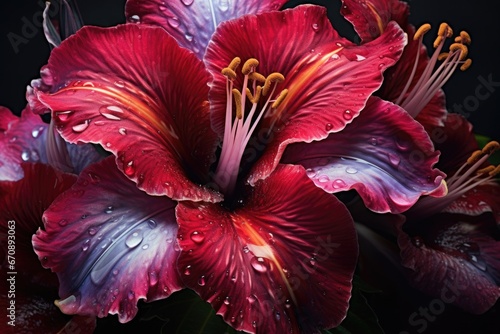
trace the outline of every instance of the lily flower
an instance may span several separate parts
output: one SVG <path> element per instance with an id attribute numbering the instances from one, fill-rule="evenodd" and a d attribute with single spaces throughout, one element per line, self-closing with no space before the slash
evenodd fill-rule
<path id="1" fill-rule="evenodd" d="M 30 333 L 35 332 L 52 333 L 91 332 L 95 329 L 96 324 L 95 317 L 78 315 L 71 317 L 64 314 L 54 305 L 53 300 L 58 296 L 58 285 L 57 276 L 43 268 L 34 251 L 31 241 L 32 236 L 43 224 L 41 218 L 42 214 L 59 194 L 70 188 L 77 176 L 61 172 L 48 165 L 39 163 L 21 163 L 24 178 L 16 181 L 0 181 L 0 244 L 2 251 L 0 261 L 2 270 L 6 275 L 2 281 L 2 290 L 0 294 L 0 304 L 3 310 L 7 310 L 7 318 L 3 320 L 0 326 L 2 333 L 10 333 L 13 328 L 17 332 Z"/>
<path id="2" fill-rule="evenodd" d="M 118 315 L 120 322 L 130 321 L 137 312 L 137 301 L 163 298 L 184 287 L 192 288 L 234 328 L 252 333 L 287 332 L 317 332 L 318 328 L 335 327 L 345 318 L 357 256 L 357 241 L 352 219 L 344 204 L 312 183 L 303 167 L 279 163 L 288 144 L 323 140 L 331 133 L 339 133 L 358 116 L 372 92 L 380 87 L 383 71 L 397 60 L 406 41 L 400 27 L 391 23 L 379 38 L 360 47 L 342 38 L 332 29 L 323 7 L 308 5 L 288 10 L 246 16 L 220 24 L 211 39 L 202 63 L 195 54 L 179 45 L 163 28 L 140 24 L 128 24 L 110 28 L 84 27 L 53 51 L 44 72 L 51 85 L 49 90 L 33 87 L 33 93 L 46 108 L 50 108 L 58 130 L 68 142 L 99 144 L 114 155 L 83 171 L 74 187 L 56 199 L 44 215 L 45 227 L 33 239 L 34 247 L 43 265 L 57 273 L 60 283 L 58 306 L 67 314 Z M 442 190 L 441 173 L 431 167 L 435 159 L 428 138 L 411 136 L 425 132 L 410 116 L 408 127 L 402 126 L 399 132 L 427 153 L 421 170 L 409 168 L 414 178 L 422 180 L 418 194 Z M 403 207 L 416 198 L 402 198 L 399 202 Z M 397 122 L 387 127 L 397 132 Z"/>
<path id="3" fill-rule="evenodd" d="M 91 144 L 82 145 L 77 145 L 68 143 L 61 139 L 59 134 L 53 128 L 52 124 L 47 124 L 27 106 L 22 112 L 20 117 L 15 116 L 10 110 L 4 107 L 0 107 L 0 117 L 3 121 L 0 125 L 0 181 L 16 181 L 24 177 L 24 173 L 22 167 L 23 162 L 48 164 L 61 171 L 77 174 L 88 165 L 102 159 L 102 157 Z"/>
<path id="4" fill-rule="evenodd" d="M 498 142 L 490 142 L 483 149 L 479 150 L 469 122 L 459 115 L 449 114 L 444 129 L 447 140 L 441 144 L 442 151 L 447 153 L 441 168 L 448 173 L 447 181 L 450 193 L 441 198 L 423 198 L 411 209 L 407 213 L 407 220 L 398 234 L 398 242 L 401 249 L 402 264 L 410 269 L 409 278 L 412 285 L 429 294 L 438 297 L 447 290 L 452 303 L 473 314 L 482 314 L 492 307 L 500 296 L 500 234 L 497 229 L 500 224 L 500 186 L 494 178 L 500 171 L 500 167 L 491 165 L 486 161 L 492 153 L 500 148 Z"/>
<path id="5" fill-rule="evenodd" d="M 431 26 L 426 23 L 417 29 L 408 22 L 409 12 L 409 5 L 405 2 L 397 0 L 382 1 L 378 0 L 362 2 L 347 0 L 343 0 L 341 12 L 347 20 L 351 22 L 363 43 L 373 40 L 385 30 L 389 22 L 394 21 L 400 25 L 408 36 L 409 42 L 397 64 L 389 69 L 385 74 L 384 83 L 376 95 L 399 105 L 426 127 L 442 126 L 447 114 L 444 93 L 441 89 L 457 69 L 464 71 L 471 66 L 472 60 L 468 57 L 468 45 L 472 42 L 469 35 L 465 30 L 460 32 L 449 45 L 449 52 L 444 52 L 445 44 L 454 34 L 453 30 L 446 22 L 440 25 L 433 45 L 435 49 L 430 58 L 423 42 L 424 35 L 431 30 Z M 441 64 L 437 65 L 441 60 Z"/>

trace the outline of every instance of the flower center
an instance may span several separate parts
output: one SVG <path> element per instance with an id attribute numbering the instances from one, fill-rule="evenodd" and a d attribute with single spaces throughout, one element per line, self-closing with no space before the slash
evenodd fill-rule
<path id="1" fill-rule="evenodd" d="M 439 28 L 438 35 L 433 44 L 435 50 L 423 72 L 413 87 L 410 90 L 410 86 L 416 73 L 424 36 L 432 27 L 428 24 L 422 25 L 416 32 L 413 39 L 418 41 L 417 53 L 411 75 L 405 87 L 395 103 L 407 110 L 410 115 L 415 118 L 448 80 L 459 65 L 461 70 L 464 71 L 471 66 L 472 59 L 467 59 L 468 51 L 467 45 L 471 42 L 469 34 L 465 31 L 461 31 L 459 36 L 455 37 L 454 42 L 449 48 L 449 52 L 441 52 L 444 46 L 446 39 L 453 37 L 453 31 L 448 24 L 442 23 Z M 441 65 L 435 69 L 437 61 L 442 61 Z"/>
<path id="2" fill-rule="evenodd" d="M 222 148 L 219 162 L 215 173 L 214 180 L 225 195 L 229 195 L 233 192 L 239 173 L 243 155 L 246 147 L 254 131 L 262 118 L 274 116 L 277 109 L 286 97 L 288 90 L 284 88 L 279 94 L 275 94 L 277 85 L 285 80 L 284 76 L 280 73 L 274 72 L 266 77 L 256 71 L 259 61 L 253 58 L 248 59 L 243 65 L 241 71 L 243 78 L 241 90 L 233 87 L 238 76 L 236 71 L 241 62 L 241 58 L 235 57 L 228 66 L 221 71 L 226 78 L 226 99 L 225 128 Z M 275 122 L 272 122 L 268 133 L 272 128 Z"/>
<path id="3" fill-rule="evenodd" d="M 427 217 L 436 213 L 440 212 L 450 204 L 469 191 L 480 185 L 495 181 L 491 180 L 500 173 L 500 166 L 489 165 L 489 167 L 481 168 L 486 161 L 496 150 L 500 149 L 500 143 L 493 141 L 487 144 L 483 149 L 473 152 L 469 158 L 451 177 L 447 177 L 446 181 L 448 186 L 448 192 L 446 196 L 436 198 L 428 196 L 419 200 L 411 210 L 412 218 L 415 214 L 421 217 Z"/>

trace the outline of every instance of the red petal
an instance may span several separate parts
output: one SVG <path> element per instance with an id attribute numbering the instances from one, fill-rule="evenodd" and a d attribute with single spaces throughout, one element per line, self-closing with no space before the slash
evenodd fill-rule
<path id="1" fill-rule="evenodd" d="M 390 21 L 396 21 L 401 27 L 406 27 L 409 14 L 409 8 L 408 4 L 399 0 L 365 0 L 361 1 L 357 0 L 342 0 L 343 5 L 341 9 L 341 13 L 347 20 L 351 22 L 363 42 L 368 42 L 380 36 L 385 30 Z"/>
<path id="2" fill-rule="evenodd" d="M 318 142 L 294 144 L 288 147 L 282 162 L 303 164 L 309 176 L 317 186 L 331 193 L 352 189 L 356 189 L 367 207 L 376 212 L 390 212 L 397 213 L 407 210 L 424 194 L 434 193 L 434 197 L 446 189 L 442 182 L 445 174 L 432 167 L 437 163 L 439 153 L 434 151 L 433 145 L 423 127 L 397 105 L 373 97 L 368 100 L 367 105 L 358 117 L 341 132 L 332 134 L 326 139 Z"/>
<path id="3" fill-rule="evenodd" d="M 7 250 L 8 233 L 11 229 L 15 231 L 16 251 L 15 258 L 18 275 L 17 280 L 22 280 L 31 285 L 46 287 L 55 287 L 57 283 L 56 277 L 48 271 L 43 269 L 38 260 L 31 244 L 31 237 L 42 225 L 42 215 L 58 195 L 68 189 L 77 180 L 74 175 L 62 173 L 47 165 L 26 163 L 22 165 L 24 178 L 16 182 L 6 181 L 0 182 L 0 243 L 3 249 Z"/>
<path id="4" fill-rule="evenodd" d="M 410 282 L 418 289 L 447 303 L 451 303 L 473 314 L 480 314 L 485 312 L 494 305 L 500 296 L 500 244 L 498 240 L 498 232 L 485 215 L 475 218 L 459 215 L 438 215 L 416 224 L 410 236 L 401 230 L 399 231 L 398 242 L 401 249 L 402 264 L 411 270 L 409 274 Z"/>
<path id="5" fill-rule="evenodd" d="M 62 300 L 57 303 L 60 308 L 66 314 L 90 314 L 103 317 L 109 314 L 119 314 L 119 320 L 123 322 L 131 320 L 137 312 L 137 300 L 144 299 L 151 301 L 166 297 L 180 288 L 175 264 L 179 252 L 175 248 L 175 238 L 177 226 L 174 214 L 175 203 L 166 197 L 150 196 L 140 190 L 116 169 L 112 156 L 84 170 L 73 187 L 58 198 L 44 214 L 45 231 L 40 230 L 33 238 L 33 245 L 40 260 L 44 266 L 57 273 L 60 282 L 59 293 Z"/>
<path id="6" fill-rule="evenodd" d="M 35 89 L 40 99 L 51 108 L 59 130 L 68 141 L 98 143 L 116 155 L 118 167 L 143 190 L 153 195 L 166 195 L 172 198 L 213 201 L 220 199 L 220 195 L 207 190 L 191 180 L 203 183 L 213 158 L 217 136 L 211 131 L 206 101 L 208 90 L 208 74 L 199 60 L 185 49 L 179 48 L 175 41 L 162 28 L 130 24 L 111 28 L 84 27 L 76 34 L 70 37 L 52 52 L 45 75 L 53 81 L 55 89 L 49 94 Z"/>
<path id="7" fill-rule="evenodd" d="M 186 285 L 198 292 L 234 328 L 253 333 L 316 333 L 318 328 L 330 328 L 339 324 L 345 317 L 351 290 L 351 281 L 357 258 L 357 241 L 351 216 L 343 204 L 334 197 L 325 193 L 312 184 L 301 167 L 280 165 L 268 178 L 257 183 L 241 206 L 232 211 L 215 204 L 201 205 L 197 203 L 183 202 L 178 205 L 177 214 L 180 227 L 178 237 L 182 251 L 178 264 Z"/>
<path id="8" fill-rule="evenodd" d="M 325 7 L 305 5 L 280 12 L 265 13 L 255 16 L 246 16 L 220 25 L 207 51 L 206 60 L 215 80 L 210 93 L 212 112 L 212 123 L 216 132 L 222 135 L 224 128 L 224 121 L 226 106 L 226 78 L 219 72 L 237 55 L 244 61 L 252 57 L 260 61 L 257 71 L 266 76 L 273 72 L 281 72 L 285 77 L 285 81 L 278 88 L 288 88 L 288 94 L 285 100 L 271 117 L 265 118 L 260 125 L 261 134 L 270 133 L 265 139 L 267 144 L 260 163 L 256 165 L 249 178 L 252 184 L 259 179 L 267 176 L 277 164 L 283 151 L 288 144 L 294 142 L 308 142 L 325 138 L 329 133 L 340 131 L 357 116 L 371 94 L 380 87 L 382 80 L 382 72 L 398 58 L 406 41 L 402 32 L 395 24 L 390 24 L 381 38 L 376 41 L 360 46 L 355 45 L 341 37 L 333 29 L 326 15 Z"/>
<path id="9" fill-rule="evenodd" d="M 8 108 L 1 106 L 0 107 L 0 139 L 2 135 L 2 134 L 9 129 L 10 124 L 18 119 Z"/>
<path id="10" fill-rule="evenodd" d="M 264 0 L 230 1 L 225 0 L 219 1 L 217 5 L 211 1 L 210 2 L 189 0 L 173 1 L 147 0 L 146 1 L 128 0 L 126 4 L 126 15 L 129 22 L 150 24 L 162 26 L 166 31 L 176 39 L 179 45 L 191 50 L 202 60 L 207 46 L 213 33 L 218 25 L 222 22 L 247 14 L 252 14 L 279 9 L 287 0 Z"/>

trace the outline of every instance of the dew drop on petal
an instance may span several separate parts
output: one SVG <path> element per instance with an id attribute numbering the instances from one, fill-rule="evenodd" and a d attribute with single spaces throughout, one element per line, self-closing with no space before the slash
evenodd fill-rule
<path id="1" fill-rule="evenodd" d="M 28 150 L 26 149 L 24 149 L 21 154 L 21 159 L 24 161 L 29 161 L 30 157 L 30 154 Z"/>
<path id="2" fill-rule="evenodd" d="M 44 129 L 44 127 L 37 127 L 39 128 L 34 128 L 32 131 L 32 136 L 33 138 L 37 138 Z"/>
<path id="3" fill-rule="evenodd" d="M 151 219 L 149 219 L 148 222 L 148 226 L 152 229 L 156 228 L 157 224 L 155 220 Z"/>
<path id="4" fill-rule="evenodd" d="M 318 179 L 319 182 L 321 183 L 325 183 L 330 181 L 329 177 L 326 175 L 321 175 Z"/>
<path id="5" fill-rule="evenodd" d="M 182 2 L 185 6 L 189 6 L 192 5 L 194 0 L 181 0 Z"/>
<path id="6" fill-rule="evenodd" d="M 126 135 L 127 134 L 127 130 L 124 128 L 120 128 L 118 132 L 122 135 Z"/>
<path id="7" fill-rule="evenodd" d="M 180 22 L 178 18 L 176 17 L 169 17 L 167 20 L 168 24 L 173 28 L 178 28 L 180 26 Z"/>
<path id="8" fill-rule="evenodd" d="M 399 164 L 401 160 L 399 156 L 395 154 L 389 153 L 388 156 L 390 162 L 393 166 L 397 167 Z"/>
<path id="9" fill-rule="evenodd" d="M 121 80 L 118 80 L 114 82 L 115 86 L 120 87 L 118 88 L 123 88 L 125 87 L 125 83 Z"/>
<path id="10" fill-rule="evenodd" d="M 231 304 L 230 303 L 230 298 L 228 295 L 224 300 L 224 304 L 227 305 Z"/>
<path id="11" fill-rule="evenodd" d="M 318 32 L 319 30 L 319 25 L 317 23 L 313 23 L 312 26 L 313 31 Z"/>
<path id="12" fill-rule="evenodd" d="M 132 176 L 135 172 L 135 167 L 133 165 L 133 161 L 129 161 L 124 167 L 124 173 L 128 176 Z"/>
<path id="13" fill-rule="evenodd" d="M 89 249 L 90 243 L 90 239 L 89 239 L 85 240 L 85 241 L 82 246 L 82 251 L 85 252 Z"/>
<path id="14" fill-rule="evenodd" d="M 114 209 L 113 206 L 108 206 L 105 210 L 104 212 L 107 214 L 111 214 L 112 213 Z"/>
<path id="15" fill-rule="evenodd" d="M 149 248 L 149 244 L 146 244 L 142 246 L 142 249 L 145 250 Z"/>
<path id="16" fill-rule="evenodd" d="M 334 126 L 330 123 L 327 123 L 325 127 L 326 132 L 327 131 L 330 131 L 333 127 Z"/>
<path id="17" fill-rule="evenodd" d="M 131 234 L 126 238 L 125 243 L 127 247 L 131 248 L 131 249 L 136 247 L 141 243 L 143 239 L 142 235 L 138 232 L 136 231 Z"/>
<path id="18" fill-rule="evenodd" d="M 129 21 L 132 23 L 140 23 L 140 21 L 141 21 L 139 16 L 137 15 L 133 15 L 129 17 Z"/>
<path id="19" fill-rule="evenodd" d="M 60 112 L 56 112 L 55 114 L 58 119 L 62 122 L 63 122 L 67 121 L 69 117 L 73 112 L 74 111 L 64 111 Z"/>
<path id="20" fill-rule="evenodd" d="M 203 232 L 195 231 L 193 232 L 192 232 L 190 237 L 192 241 L 198 244 L 202 244 L 205 238 L 205 237 Z"/>
<path id="21" fill-rule="evenodd" d="M 353 117 L 352 112 L 349 110 L 345 110 L 343 114 L 344 119 L 347 120 L 351 120 Z"/>
<path id="22" fill-rule="evenodd" d="M 64 219 L 62 219 L 57 223 L 61 226 L 66 226 L 68 224 L 68 220 Z"/>
<path id="23" fill-rule="evenodd" d="M 342 188 L 346 186 L 346 184 L 343 180 L 339 179 L 335 179 L 333 182 L 333 187 L 336 189 Z"/>
<path id="24" fill-rule="evenodd" d="M 85 120 L 84 122 L 74 126 L 72 128 L 73 131 L 79 133 L 85 131 L 88 127 L 90 123 L 90 120 Z"/>
<path id="25" fill-rule="evenodd" d="M 187 41 L 192 42 L 194 37 L 192 34 L 186 33 L 185 36 L 184 36 Z"/>
<path id="26" fill-rule="evenodd" d="M 156 272 L 154 271 L 153 271 L 149 273 L 149 278 L 150 284 L 151 286 L 155 286 L 158 282 L 158 276 Z"/>
<path id="27" fill-rule="evenodd" d="M 220 0 L 219 5 L 218 7 L 220 11 L 225 12 L 229 9 L 229 0 Z"/>
<path id="28" fill-rule="evenodd" d="M 369 141 L 371 145 L 375 146 L 379 143 L 378 142 L 377 138 L 373 137 L 369 139 Z"/>
<path id="29" fill-rule="evenodd" d="M 188 276 L 191 275 L 191 265 L 187 265 L 185 268 L 184 273 L 184 275 Z"/>
<path id="30" fill-rule="evenodd" d="M 258 272 L 263 273 L 267 272 L 268 269 L 264 258 L 260 257 L 253 257 L 250 262 L 251 262 L 251 266 Z"/>
<path id="31" fill-rule="evenodd" d="M 352 167 L 347 167 L 345 171 L 347 172 L 345 173 L 352 174 L 356 174 L 358 172 L 357 169 L 356 169 Z"/>
<path id="32" fill-rule="evenodd" d="M 98 230 L 98 229 L 94 227 L 90 227 L 88 230 L 88 234 L 92 236 L 96 235 L 96 234 Z"/>
<path id="33" fill-rule="evenodd" d="M 203 275 L 199 278 L 198 283 L 198 285 L 201 286 L 205 286 L 206 282 L 205 276 Z"/>

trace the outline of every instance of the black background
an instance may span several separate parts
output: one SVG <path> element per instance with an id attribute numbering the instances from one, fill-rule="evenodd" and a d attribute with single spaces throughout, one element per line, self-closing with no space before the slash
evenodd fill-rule
<path id="1" fill-rule="evenodd" d="M 467 102 L 478 101 L 477 105 L 468 105 L 471 110 L 468 119 L 473 123 L 475 132 L 500 141 L 500 124 L 497 120 L 500 107 L 500 47 L 499 43 L 500 23 L 498 12 L 490 8 L 491 4 L 485 0 L 468 1 L 446 0 L 409 0 L 411 11 L 410 21 L 417 26 L 427 22 L 432 24 L 435 32 L 439 24 L 445 19 L 457 32 L 463 29 L 468 31 L 472 37 L 472 44 L 469 50 L 473 63 L 472 67 L 465 72 L 457 71 L 444 88 L 447 95 L 447 106 L 451 111 L 455 104 L 466 107 Z M 26 87 L 32 79 L 38 78 L 40 67 L 46 63 L 50 49 L 43 35 L 42 29 L 38 28 L 26 44 L 20 44 L 16 53 L 7 36 L 12 33 L 22 36 L 25 20 L 32 22 L 40 16 L 42 8 L 39 0 L 0 1 L 0 104 L 9 108 L 17 114 L 24 108 Z M 444 327 L 440 327 L 437 320 L 425 333 L 466 333 L 482 324 L 480 332 L 485 334 L 488 324 L 500 329 L 498 306 L 484 317 L 464 316 L 460 312 L 448 311 L 438 319 L 444 323 Z M 110 26 L 125 22 L 124 11 L 125 0 L 77 0 L 84 22 L 89 25 Z M 380 314 L 385 325 L 392 322 L 396 334 L 402 329 L 415 332 L 415 328 L 408 328 L 408 310 L 397 310 L 398 305 L 392 305 L 385 314 Z M 355 35 L 348 25 L 338 14 L 341 1 L 311 1 L 318 4 L 328 4 L 329 14 L 334 24 L 345 37 L 353 39 Z M 481 83 L 480 77 L 486 79 L 490 77 L 495 82 L 499 82 L 499 86 L 494 88 L 489 97 L 483 100 L 478 100 L 476 91 Z M 306 1 L 292 1 L 290 7 Z M 427 306 L 430 300 L 423 300 L 420 305 Z M 429 34 L 427 42 L 431 43 L 434 37 Z M 101 328 L 106 328 L 105 321 Z M 395 312 L 392 316 L 389 312 Z"/>
<path id="2" fill-rule="evenodd" d="M 474 131 L 500 141 L 500 123 L 494 121 L 500 111 L 500 87 L 494 87 L 489 97 L 483 100 L 476 99 L 476 90 L 482 82 L 478 79 L 491 77 L 494 82 L 500 82 L 500 48 L 499 44 L 500 22 L 497 11 L 493 10 L 490 3 L 485 0 L 467 1 L 439 0 L 409 0 L 411 11 L 410 21 L 417 26 L 428 21 L 436 30 L 440 22 L 446 20 L 457 32 L 464 29 L 469 32 L 473 40 L 470 50 L 473 66 L 465 72 L 457 71 L 444 88 L 447 95 L 448 110 L 452 111 L 455 104 L 463 106 L 465 111 L 470 110 L 468 118 L 474 125 Z M 1 52 L 0 73 L 0 104 L 18 113 L 25 107 L 25 88 L 33 78 L 39 78 L 39 68 L 46 63 L 50 50 L 44 38 L 42 29 L 38 27 L 27 43 L 18 45 L 17 53 L 8 38 L 9 33 L 23 36 L 23 20 L 36 21 L 40 17 L 42 0 L 0 1 L 0 48 Z M 110 26 L 125 22 L 124 9 L 125 0 L 79 0 L 78 3 L 84 22 L 89 25 Z M 317 0 L 309 2 L 328 5 L 330 17 L 334 20 L 334 24 L 345 37 L 353 39 L 354 33 L 338 14 L 340 0 Z M 294 0 L 289 6 L 307 2 Z M 427 42 L 431 43 L 434 37 L 429 34 Z M 485 93 L 484 88 L 480 93 Z"/>

